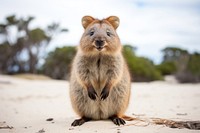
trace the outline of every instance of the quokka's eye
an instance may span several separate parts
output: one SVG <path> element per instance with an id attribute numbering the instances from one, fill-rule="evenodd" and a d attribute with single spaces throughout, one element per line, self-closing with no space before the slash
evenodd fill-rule
<path id="1" fill-rule="evenodd" d="M 90 34 L 90 36 L 94 35 L 94 31 L 91 31 Z"/>
<path id="2" fill-rule="evenodd" d="M 106 33 L 107 33 L 107 37 L 108 35 L 110 38 L 111 34 L 108 30 Z"/>

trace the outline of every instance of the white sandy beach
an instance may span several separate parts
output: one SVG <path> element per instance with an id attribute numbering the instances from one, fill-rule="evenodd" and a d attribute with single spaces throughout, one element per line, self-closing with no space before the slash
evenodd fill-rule
<path id="1" fill-rule="evenodd" d="M 9 126 L 11 128 L 0 129 L 0 133 L 134 133 L 196 133 L 200 132 L 200 130 L 195 130 L 171 128 L 161 125 L 156 125 L 150 124 L 147 126 L 141 126 L 146 123 L 138 123 L 138 121 L 129 121 L 125 126 L 115 126 L 110 120 L 90 121 L 78 127 L 71 127 L 71 123 L 78 117 L 71 107 L 69 96 L 68 85 L 68 81 L 48 80 L 35 80 L 26 79 L 3 75 L 0 75 L 0 127 L 5 127 Z M 170 81 L 159 81 L 147 83 L 132 83 L 132 93 L 129 106 L 127 110 L 126 114 L 130 116 L 145 118 L 145 119 L 152 118 L 162 118 L 183 121 L 191 120 L 192 121 L 200 120 L 200 84 L 181 84 L 168 80 Z M 53 121 L 45 121 L 49 118 L 53 118 Z"/>

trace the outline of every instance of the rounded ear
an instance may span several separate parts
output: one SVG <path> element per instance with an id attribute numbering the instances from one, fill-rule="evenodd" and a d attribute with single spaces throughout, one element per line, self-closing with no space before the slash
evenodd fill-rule
<path id="1" fill-rule="evenodd" d="M 115 28 L 113 29 L 117 29 L 119 25 L 120 21 L 120 19 L 116 16 L 111 16 L 105 19 Z"/>
<path id="2" fill-rule="evenodd" d="M 85 30 L 89 24 L 95 20 L 93 17 L 89 16 L 84 16 L 82 19 L 82 25 L 84 28 Z"/>

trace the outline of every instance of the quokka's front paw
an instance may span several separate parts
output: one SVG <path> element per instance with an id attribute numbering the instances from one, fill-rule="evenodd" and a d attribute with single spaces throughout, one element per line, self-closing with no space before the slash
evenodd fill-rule
<path id="1" fill-rule="evenodd" d="M 91 98 L 89 99 L 96 100 L 97 93 L 95 91 L 93 87 L 89 87 L 91 88 L 88 88 L 88 96 Z"/>
<path id="2" fill-rule="evenodd" d="M 102 91 L 101 94 L 101 99 L 104 100 L 109 96 L 109 89 L 105 87 Z"/>

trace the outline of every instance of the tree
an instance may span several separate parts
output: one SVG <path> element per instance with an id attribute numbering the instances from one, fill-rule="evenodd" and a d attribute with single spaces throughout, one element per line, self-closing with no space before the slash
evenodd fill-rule
<path id="1" fill-rule="evenodd" d="M 168 47 L 162 50 L 164 55 L 163 58 L 163 62 L 159 65 L 156 67 L 164 74 L 174 74 L 179 81 L 180 82 L 200 82 L 200 54 L 198 53 L 191 54 L 186 50 L 174 47 Z"/>
<path id="2" fill-rule="evenodd" d="M 76 48 L 72 46 L 65 46 L 67 47 L 57 48 L 53 51 L 49 53 L 47 57 L 44 66 L 43 64 L 42 72 L 47 75 L 55 79 L 68 79 L 69 77 L 70 70 L 71 66 L 71 63 L 76 53 Z"/>
<path id="3" fill-rule="evenodd" d="M 186 68 L 184 72 L 183 73 L 179 73 L 177 74 L 177 78 L 178 78 L 180 82 L 192 82 L 197 83 L 195 82 L 200 82 L 200 53 L 196 53 L 198 52 L 195 53 L 190 55 L 188 62 L 186 66 Z"/>
<path id="4" fill-rule="evenodd" d="M 180 59 L 181 57 L 186 56 L 188 55 L 188 51 L 180 48 L 174 47 L 167 47 L 162 50 L 162 51 L 164 55 L 163 58 L 163 62 L 168 61 L 175 61 Z"/>
<path id="5" fill-rule="evenodd" d="M 0 63 L 0 72 L 3 73 L 16 73 L 23 72 L 36 73 L 39 59 L 44 55 L 45 48 L 50 42 L 54 37 L 56 35 L 62 32 L 65 32 L 69 30 L 60 28 L 59 24 L 55 23 L 49 25 L 46 29 L 42 29 L 37 27 L 33 29 L 30 29 L 30 23 L 35 19 L 32 17 L 22 18 L 18 18 L 14 15 L 7 17 L 5 23 L 0 24 L 0 35 L 2 36 L 3 40 L 0 45 L 1 50 L 4 51 L 9 51 L 6 55 L 1 54 L 0 57 L 0 61 L 4 63 Z M 14 35 L 10 33 L 15 29 L 16 33 L 15 35 Z"/>

